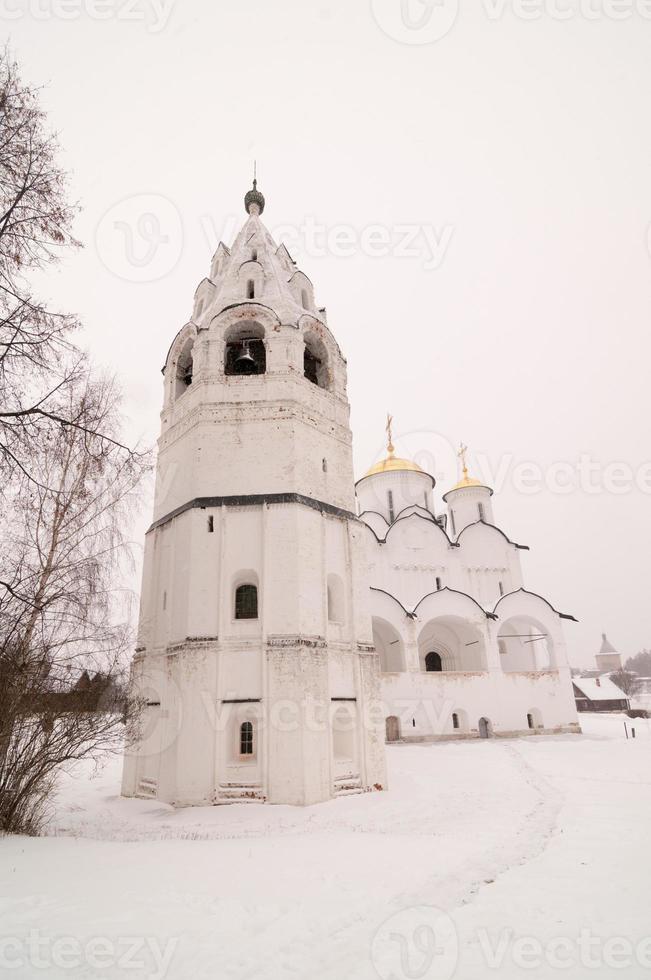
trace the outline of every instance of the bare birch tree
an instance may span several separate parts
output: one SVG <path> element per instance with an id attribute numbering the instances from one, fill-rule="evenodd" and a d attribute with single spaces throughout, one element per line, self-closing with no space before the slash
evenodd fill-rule
<path id="1" fill-rule="evenodd" d="M 0 559 L 0 830 L 35 830 L 56 773 L 65 762 L 98 756 L 119 747 L 124 736 L 124 721 L 133 718 L 133 705 L 118 703 L 116 695 L 130 641 L 128 595 L 119 588 L 128 547 L 124 532 L 130 525 L 145 464 L 142 457 L 126 454 L 105 438 L 87 434 L 95 430 L 115 435 L 119 425 L 118 402 L 113 385 L 107 381 L 80 383 L 57 400 L 57 410 L 75 415 L 82 425 L 64 428 L 41 448 L 40 457 L 23 477 L 4 530 L 6 544 Z M 84 691 L 70 692 L 83 671 L 101 673 L 106 702 L 96 705 Z"/>
<path id="2" fill-rule="evenodd" d="M 92 380 L 88 358 L 72 342 L 79 323 L 73 315 L 52 311 L 33 294 L 29 274 L 46 269 L 65 249 L 77 246 L 71 230 L 76 208 L 68 202 L 67 176 L 58 165 L 58 140 L 48 132 L 36 91 L 24 85 L 7 49 L 0 56 L 0 830 L 36 830 L 57 771 L 62 764 L 115 749 L 125 732 L 113 698 L 131 634 L 120 585 L 128 548 L 126 539 L 140 482 L 149 465 L 147 455 L 128 448 L 122 440 L 118 395 L 111 381 Z M 85 672 L 101 672 L 106 703 L 97 712 L 90 696 L 70 689 Z"/>

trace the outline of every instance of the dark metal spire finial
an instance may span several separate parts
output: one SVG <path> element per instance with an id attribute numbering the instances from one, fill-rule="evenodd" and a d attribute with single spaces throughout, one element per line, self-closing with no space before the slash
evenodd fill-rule
<path id="1" fill-rule="evenodd" d="M 265 206 L 265 199 L 262 193 L 257 190 L 257 161 L 254 159 L 254 168 L 253 185 L 252 190 L 249 190 L 245 196 L 244 203 L 247 214 L 262 214 Z"/>

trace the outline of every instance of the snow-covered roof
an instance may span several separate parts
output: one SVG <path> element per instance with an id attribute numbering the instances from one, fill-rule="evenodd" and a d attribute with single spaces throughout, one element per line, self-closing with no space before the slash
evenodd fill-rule
<path id="1" fill-rule="evenodd" d="M 583 693 L 585 697 L 594 702 L 626 699 L 626 694 L 606 676 L 588 678 L 582 677 L 574 677 L 573 682 L 577 689 Z"/>

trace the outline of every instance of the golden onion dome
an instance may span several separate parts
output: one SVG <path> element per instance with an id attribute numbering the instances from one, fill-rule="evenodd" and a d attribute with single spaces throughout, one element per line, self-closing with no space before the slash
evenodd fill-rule
<path id="1" fill-rule="evenodd" d="M 386 458 L 372 466 L 357 483 L 369 477 L 385 473 L 396 472 L 413 472 L 422 474 L 430 479 L 434 485 L 434 478 L 420 467 L 419 465 L 409 460 L 395 456 L 395 448 L 393 444 L 392 433 L 392 427 L 393 417 L 388 413 L 386 426 L 387 438 L 387 454 Z"/>
<path id="2" fill-rule="evenodd" d="M 412 471 L 421 473 L 425 473 L 419 465 L 409 460 L 390 454 L 383 460 L 374 465 L 367 471 L 362 479 L 375 475 L 387 472 L 402 471 Z"/>

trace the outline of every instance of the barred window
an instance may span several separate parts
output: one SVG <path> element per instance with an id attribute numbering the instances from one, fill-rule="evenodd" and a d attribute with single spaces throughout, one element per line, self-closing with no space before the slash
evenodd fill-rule
<path id="1" fill-rule="evenodd" d="M 246 721 L 240 727 L 240 755 L 253 755 L 253 723 Z"/>
<path id="2" fill-rule="evenodd" d="M 235 619 L 258 619 L 258 593 L 257 586 L 250 584 L 243 584 L 236 589 L 235 598 Z"/>

